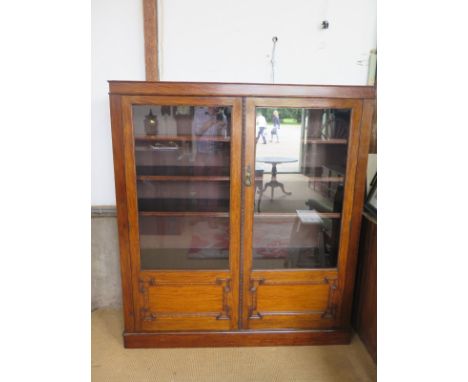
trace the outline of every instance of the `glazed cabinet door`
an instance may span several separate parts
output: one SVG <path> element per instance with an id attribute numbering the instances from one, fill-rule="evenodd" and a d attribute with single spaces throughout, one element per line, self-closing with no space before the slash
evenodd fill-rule
<path id="1" fill-rule="evenodd" d="M 136 332 L 211 330 L 230 330 L 238 327 L 240 207 L 240 183 L 241 103 L 240 99 L 218 97 L 122 96 L 122 105 L 125 154 L 128 216 L 133 298 L 134 328 Z"/>
<path id="2" fill-rule="evenodd" d="M 331 329 L 339 326 L 348 251 L 362 108 L 361 100 L 341 99 L 299 99 L 251 98 L 246 100 L 246 122 L 244 170 L 245 204 L 245 213 L 243 225 L 244 253 L 242 324 L 243 329 Z"/>

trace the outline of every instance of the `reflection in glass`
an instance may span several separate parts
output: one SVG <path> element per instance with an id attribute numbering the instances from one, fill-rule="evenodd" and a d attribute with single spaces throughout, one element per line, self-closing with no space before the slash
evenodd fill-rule
<path id="1" fill-rule="evenodd" d="M 229 212 L 229 181 L 172 181 L 168 180 L 164 181 L 160 181 L 143 180 L 137 182 L 139 211 L 149 212 L 153 211 L 166 212 L 189 212 L 193 213 L 202 212 Z"/>
<path id="2" fill-rule="evenodd" d="M 332 109 L 272 108 L 257 108 L 256 123 L 255 204 L 253 243 L 253 269 L 299 268 L 336 268 L 338 251 L 343 199 L 350 117 L 350 110 Z"/>
<path id="3" fill-rule="evenodd" d="M 145 270 L 154 269 L 229 269 L 229 217 L 220 218 L 180 217 L 168 216 L 139 216 L 140 236 L 141 268 Z"/>
<path id="4" fill-rule="evenodd" d="M 135 154 L 139 218 L 141 269 L 229 269 L 229 259 L 230 153 L 231 107 L 225 107 L 146 105 L 134 105 L 132 111 L 135 146 Z"/>

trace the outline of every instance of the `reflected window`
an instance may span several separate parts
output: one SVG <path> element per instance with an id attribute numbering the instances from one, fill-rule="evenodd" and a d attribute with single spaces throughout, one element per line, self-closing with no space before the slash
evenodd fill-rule
<path id="1" fill-rule="evenodd" d="M 336 268 L 338 251 L 347 156 L 348 141 L 351 111 L 347 109 L 264 108 L 256 108 L 255 207 L 253 242 L 253 269 L 299 268 Z"/>

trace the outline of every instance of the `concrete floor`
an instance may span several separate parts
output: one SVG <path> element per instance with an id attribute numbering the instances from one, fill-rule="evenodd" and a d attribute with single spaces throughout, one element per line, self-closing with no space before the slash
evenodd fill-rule
<path id="1" fill-rule="evenodd" d="M 350 345 L 330 346 L 212 348 L 174 349 L 124 349 L 122 341 L 123 322 L 121 310 L 99 309 L 92 313 L 92 382 L 106 381 L 119 382 L 136 381 L 140 382 L 153 381 L 166 381 L 181 382 L 200 381 L 247 382 L 252 381 L 285 382 L 289 381 L 300 382 L 343 382 L 352 381 L 361 382 L 376 381 L 376 366 L 356 335 Z"/>

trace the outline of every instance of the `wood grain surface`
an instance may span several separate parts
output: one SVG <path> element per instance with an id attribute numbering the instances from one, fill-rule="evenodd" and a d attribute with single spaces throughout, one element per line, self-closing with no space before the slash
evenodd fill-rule
<path id="1" fill-rule="evenodd" d="M 367 157 L 374 106 L 375 88 L 365 86 L 334 86 L 145 82 L 110 81 L 111 116 L 123 291 L 125 326 L 125 347 L 237 346 L 293 345 L 347 343 L 350 338 L 350 319 L 364 191 Z M 296 213 L 254 213 L 256 185 L 245 182 L 247 172 L 255 170 L 255 112 L 257 107 L 289 107 L 319 109 L 351 109 L 350 133 L 348 139 L 306 139 L 306 146 L 328 151 L 333 156 L 347 150 L 346 176 L 310 177 L 315 182 L 344 182 L 343 208 L 341 212 L 323 212 L 318 215 L 326 219 L 341 219 L 338 266 L 330 269 L 290 269 L 252 270 L 252 252 L 254 219 L 296 219 Z M 230 137 L 213 137 L 205 138 L 230 147 L 229 176 L 178 175 L 169 173 L 164 175 L 136 174 L 135 142 L 171 141 L 190 142 L 194 140 L 191 135 L 171 136 L 135 136 L 133 129 L 133 105 L 230 106 L 232 125 Z M 139 217 L 162 217 L 229 218 L 229 270 L 141 270 Z M 214 186 L 214 182 L 229 182 L 229 210 L 206 212 L 139 209 L 137 185 L 147 181 L 158 182 L 158 188 L 168 183 L 201 182 Z M 151 6 L 149 1 L 144 1 L 145 7 Z"/>
<path id="2" fill-rule="evenodd" d="M 145 53 L 145 65 L 146 81 L 159 81 L 159 69 L 158 38 L 158 19 L 157 0 L 143 0 L 144 31 Z"/>
<path id="3" fill-rule="evenodd" d="M 308 85 L 270 84 L 266 84 L 216 83 L 165 82 L 121 81 L 109 81 L 110 91 L 111 94 L 131 95 L 153 95 L 151 94 L 178 96 L 225 96 L 248 97 L 283 97 L 294 98 L 299 97 L 349 99 L 362 99 L 367 98 L 371 99 L 375 98 L 375 88 L 371 86 L 342 86 Z"/>

